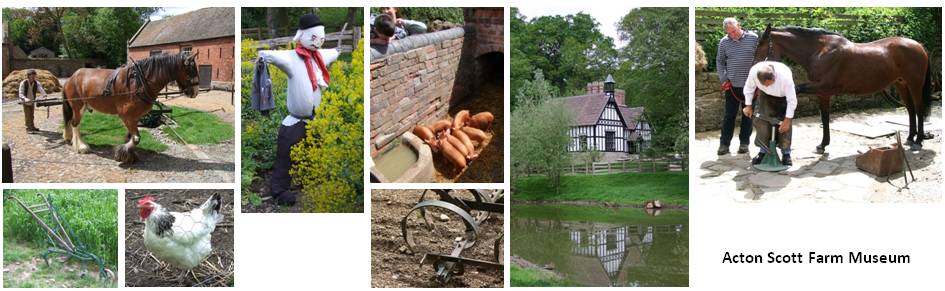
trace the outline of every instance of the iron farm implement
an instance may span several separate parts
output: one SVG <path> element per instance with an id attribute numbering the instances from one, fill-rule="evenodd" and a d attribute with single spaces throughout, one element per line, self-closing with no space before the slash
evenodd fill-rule
<path id="1" fill-rule="evenodd" d="M 404 217 L 401 222 L 402 235 L 408 249 L 414 253 L 418 253 L 418 247 L 414 239 L 409 222 L 411 217 L 419 217 L 421 225 L 425 226 L 427 231 L 434 232 L 434 226 L 427 212 L 436 211 L 452 213 L 461 218 L 465 228 L 464 235 L 456 238 L 453 243 L 452 251 L 448 254 L 439 254 L 424 252 L 420 264 L 431 264 L 436 273 L 437 280 L 443 283 L 447 282 L 455 275 L 462 275 L 466 266 L 472 266 L 486 269 L 503 270 L 502 258 L 502 252 L 504 233 L 500 232 L 498 237 L 493 243 L 493 261 L 489 261 L 462 257 L 464 251 L 475 246 L 480 235 L 480 224 L 487 220 L 492 214 L 504 215 L 504 195 L 502 190 L 467 190 L 472 196 L 472 200 L 462 198 L 450 191 L 462 191 L 457 190 L 433 189 L 424 191 L 418 202 Z M 439 196 L 439 200 L 424 200 L 427 191 L 432 191 Z"/>
<path id="2" fill-rule="evenodd" d="M 99 277 L 104 283 L 111 280 L 116 277 L 113 272 L 105 267 L 102 258 L 90 252 L 82 242 L 78 240 L 75 234 L 61 218 L 57 209 L 52 202 L 52 198 L 50 195 L 44 196 L 40 193 L 36 194 L 44 203 L 29 206 L 24 203 L 18 198 L 12 195 L 7 196 L 3 199 L 11 199 L 14 201 L 30 214 L 35 221 L 46 231 L 48 247 L 41 255 L 49 267 L 49 255 L 65 255 L 69 258 L 75 258 L 82 262 L 91 261 L 95 263 L 99 269 Z M 48 217 L 45 219 L 39 215 L 43 213 L 48 213 Z"/>

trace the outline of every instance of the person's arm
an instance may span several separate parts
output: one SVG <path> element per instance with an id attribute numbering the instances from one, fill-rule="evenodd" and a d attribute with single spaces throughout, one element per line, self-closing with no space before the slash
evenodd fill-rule
<path id="1" fill-rule="evenodd" d="M 750 106 L 752 105 L 754 94 L 757 87 L 756 80 L 756 76 L 757 72 L 755 68 L 756 67 L 752 67 L 749 72 L 748 77 L 743 88 L 743 93 L 745 97 L 745 105 Z"/>
<path id="2" fill-rule="evenodd" d="M 782 86 L 782 90 L 785 94 L 786 102 L 786 108 L 785 117 L 789 119 L 793 119 L 796 107 L 798 103 L 792 73 L 788 70 L 780 75 L 775 77 L 783 79 Z"/>
<path id="3" fill-rule="evenodd" d="M 21 81 L 18 92 L 18 96 L 20 100 L 24 102 L 28 101 L 26 96 L 25 94 L 27 90 L 27 85 L 26 87 L 27 82 L 24 80 L 25 81 Z"/>
<path id="4" fill-rule="evenodd" d="M 723 83 L 728 80 L 726 76 L 726 72 L 727 60 L 722 43 L 724 41 L 724 37 L 723 40 L 720 40 L 717 51 L 716 60 L 716 68 L 717 74 L 719 78 L 720 83 Z"/>
<path id="5" fill-rule="evenodd" d="M 337 59 L 340 55 L 340 46 L 336 49 L 319 49 L 319 53 L 321 54 L 326 66 L 326 67 L 331 65 L 330 64 L 337 60 Z"/>
<path id="6" fill-rule="evenodd" d="M 42 85 L 38 80 L 36 83 L 37 87 L 37 91 L 41 94 L 38 96 L 47 97 L 47 94 Z"/>
<path id="7" fill-rule="evenodd" d="M 422 34 L 427 32 L 427 27 L 425 23 L 419 21 L 404 19 L 400 19 L 408 35 Z"/>
<path id="8" fill-rule="evenodd" d="M 290 53 L 295 55 L 295 52 L 287 50 L 283 51 L 269 50 L 263 50 L 258 52 L 259 59 L 266 63 L 273 64 L 281 70 L 290 78 L 294 75 L 290 67 L 290 63 L 288 58 Z"/>

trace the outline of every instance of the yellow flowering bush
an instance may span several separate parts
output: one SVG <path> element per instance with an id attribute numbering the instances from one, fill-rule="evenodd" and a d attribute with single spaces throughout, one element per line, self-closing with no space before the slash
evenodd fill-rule
<path id="1" fill-rule="evenodd" d="M 363 145 L 364 95 L 363 91 L 364 69 L 363 59 L 364 53 L 362 38 L 353 53 L 350 65 L 342 61 L 336 61 L 329 69 L 331 77 L 331 84 L 323 93 L 320 105 L 315 109 L 314 120 L 306 125 L 307 134 L 305 139 L 293 147 L 291 154 L 294 165 L 290 172 L 294 182 L 301 186 L 303 195 L 299 198 L 305 212 L 363 212 Z"/>

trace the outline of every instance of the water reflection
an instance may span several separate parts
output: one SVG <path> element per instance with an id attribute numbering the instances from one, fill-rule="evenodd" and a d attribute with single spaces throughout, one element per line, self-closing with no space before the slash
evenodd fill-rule
<path id="1" fill-rule="evenodd" d="M 670 224 L 624 224 L 559 220 L 543 218 L 517 218 L 513 209 L 512 222 L 513 254 L 544 267 L 552 269 L 577 283 L 590 286 L 688 286 L 688 231 L 687 227 L 688 215 L 684 214 L 686 220 Z"/>

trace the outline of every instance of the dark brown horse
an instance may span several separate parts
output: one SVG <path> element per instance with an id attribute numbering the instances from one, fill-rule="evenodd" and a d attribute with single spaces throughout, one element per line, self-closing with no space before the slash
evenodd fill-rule
<path id="1" fill-rule="evenodd" d="M 162 54 L 139 61 L 132 61 L 119 69 L 78 69 L 64 85 L 63 92 L 64 140 L 72 142 L 73 148 L 77 153 L 89 153 L 89 147 L 81 138 L 79 128 L 84 107 L 88 106 L 99 112 L 118 115 L 128 131 L 124 144 L 116 150 L 115 159 L 123 164 L 135 163 L 136 158 L 134 147 L 141 141 L 137 125 L 139 119 L 151 109 L 160 91 L 173 80 L 185 95 L 196 98 L 199 81 L 195 59 L 197 54 L 182 53 L 170 55 Z M 115 74 L 110 94 L 104 94 L 107 82 Z"/>
<path id="2" fill-rule="evenodd" d="M 832 96 L 840 94 L 862 95 L 878 92 L 893 84 L 909 114 L 909 135 L 907 140 L 914 148 L 920 148 L 923 140 L 932 137 L 925 133 L 923 124 L 930 111 L 931 95 L 931 69 L 929 57 L 922 44 L 904 37 L 890 37 L 867 43 L 853 43 L 839 34 L 819 29 L 792 27 L 772 28 L 770 23 L 760 38 L 754 61 L 758 62 L 766 59 L 776 61 L 783 57 L 789 59 L 803 67 L 808 74 L 810 83 L 797 85 L 798 93 L 811 93 L 817 95 L 823 128 L 823 136 L 821 144 L 816 147 L 816 153 L 823 153 L 830 141 L 829 126 L 830 101 Z"/>

